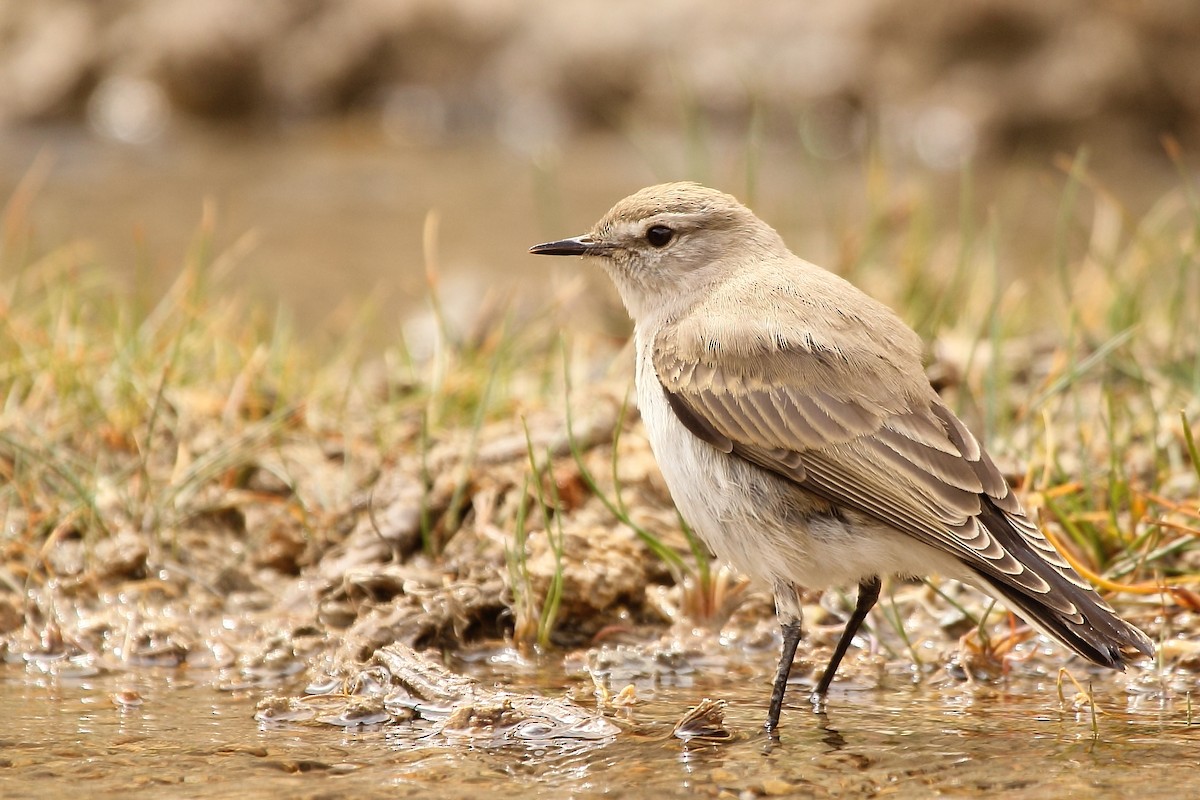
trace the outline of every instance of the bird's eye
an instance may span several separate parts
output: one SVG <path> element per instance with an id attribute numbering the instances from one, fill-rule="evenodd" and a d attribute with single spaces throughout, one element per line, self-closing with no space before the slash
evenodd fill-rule
<path id="1" fill-rule="evenodd" d="M 666 246 L 672 239 L 674 235 L 674 231 L 669 227 L 664 225 L 653 225 L 646 232 L 645 237 L 648 243 L 655 248 L 661 248 Z"/>

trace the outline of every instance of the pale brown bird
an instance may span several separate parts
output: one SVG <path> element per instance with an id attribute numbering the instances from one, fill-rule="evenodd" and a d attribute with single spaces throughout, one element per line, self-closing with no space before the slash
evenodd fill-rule
<path id="1" fill-rule="evenodd" d="M 921 340 L 896 314 L 846 281 L 792 254 L 776 231 L 727 194 L 692 183 L 670 183 L 644 189 L 617 203 L 587 235 L 533 246 L 534 254 L 587 256 L 596 259 L 614 281 L 635 324 L 638 402 L 648 437 L 669 489 L 684 518 L 721 559 L 772 586 L 784 642 L 765 727 L 776 729 L 790 668 L 801 634 L 800 589 L 858 583 L 857 604 L 813 696 L 822 701 L 845 652 L 879 593 L 883 575 L 920 576 L 935 573 L 969 582 L 1001 599 L 1040 630 L 1092 662 L 1119 670 L 1134 651 L 1153 656 L 1153 642 L 1125 621 L 1077 574 L 1039 531 L 976 438 L 941 400 L 923 372 Z"/>

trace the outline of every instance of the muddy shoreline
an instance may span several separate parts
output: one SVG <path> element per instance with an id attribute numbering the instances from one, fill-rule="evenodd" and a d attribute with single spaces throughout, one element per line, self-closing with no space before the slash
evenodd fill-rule
<path id="1" fill-rule="evenodd" d="M 552 698 L 525 697 L 568 738 L 599 724 L 624 702 L 636 703 L 637 689 L 677 683 L 698 670 L 755 676 L 765 698 L 779 643 L 769 595 L 713 565 L 697 566 L 620 381 L 595 384 L 573 395 L 571 421 L 553 407 L 485 422 L 477 430 L 447 429 L 422 443 L 422 411 L 396 418 L 390 444 L 373 443 L 370 430 L 321 430 L 316 409 L 259 409 L 250 395 L 234 413 L 260 418 L 226 441 L 217 437 L 222 409 L 170 399 L 177 419 L 174 461 L 157 467 L 178 474 L 180 453 L 188 452 L 200 481 L 185 484 L 141 531 L 114 496 L 63 512 L 36 548 L 30 540 L 8 540 L 2 606 L 4 659 L 39 674 L 81 677 L 150 667 L 216 671 L 218 689 L 270 689 L 256 711 L 261 722 L 345 726 L 409 723 L 426 708 L 442 726 L 520 731 L 532 712 L 512 709 L 512 697 L 485 699 L 440 664 L 512 660 L 557 664 L 594 683 L 593 695 L 574 698 L 575 724 Z M 1124 675 L 1099 674 L 1034 635 L 979 594 L 954 583 L 894 583 L 838 682 L 859 689 L 897 680 L 985 687 L 1015 681 L 1055 682 L 1060 665 L 1108 697 L 1187 693 L 1193 681 L 1189 664 L 1200 665 L 1184 638 L 1163 653 L 1170 670 L 1144 664 Z M 815 681 L 850 607 L 847 596 L 830 592 L 810 596 L 796 673 L 805 686 Z M 1165 617 L 1161 597 L 1121 598 L 1120 611 L 1155 637 L 1189 626 L 1193 612 L 1177 606 Z M 591 482 L 626 508 L 630 520 L 676 554 L 679 564 L 664 561 L 587 486 Z M 421 690 L 402 673 L 430 669 Z M 127 468 L 132 491 L 147 476 Z M 24 511 L 9 504 L 9 529 Z M 560 587 L 552 611 L 545 602 L 553 585 Z M 235 463 L 221 463 L 230 447 L 239 453 Z"/>

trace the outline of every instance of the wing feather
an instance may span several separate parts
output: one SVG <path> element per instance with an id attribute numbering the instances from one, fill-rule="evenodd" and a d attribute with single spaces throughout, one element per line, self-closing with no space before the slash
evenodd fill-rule
<path id="1" fill-rule="evenodd" d="M 855 350 L 823 344 L 809 336 L 792 348 L 776 336 L 764 352 L 733 359 L 716 336 L 706 335 L 702 349 L 671 338 L 669 332 L 654 343 L 653 365 L 674 412 L 692 433 L 720 448 L 767 469 L 828 500 L 858 510 L 953 555 L 985 576 L 1033 595 L 1070 620 L 1081 612 L 1069 598 L 1055 596 L 1051 586 L 1067 583 L 1104 608 L 1103 602 L 1027 518 L 1005 479 L 969 430 L 937 397 L 916 365 L 917 380 L 904 383 Z M 869 380 L 848 381 L 846 372 L 856 366 L 877 371 Z"/>

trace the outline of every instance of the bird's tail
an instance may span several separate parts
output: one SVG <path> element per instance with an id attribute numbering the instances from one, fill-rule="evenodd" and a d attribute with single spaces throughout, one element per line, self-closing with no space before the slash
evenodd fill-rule
<path id="1" fill-rule="evenodd" d="M 1035 551 L 1017 529 L 1013 519 L 990 502 L 985 502 L 980 521 L 991 531 L 1002 536 L 1009 551 L 1027 568 L 1038 574 L 1049 586 L 1049 592 L 1039 593 L 1013 582 L 1002 582 L 987 574 L 977 573 L 977 578 L 1039 631 L 1060 642 L 1081 656 L 1097 664 L 1119 670 L 1124 670 L 1126 659 L 1138 652 L 1152 658 L 1155 651 L 1153 642 L 1139 629 L 1123 619 L 1066 563 L 1052 564 Z"/>
<path id="2" fill-rule="evenodd" d="M 1067 596 L 1078 612 L 1077 616 L 1069 617 L 1041 602 L 1039 598 L 1011 585 L 1004 585 L 988 580 L 986 576 L 979 576 L 980 580 L 1024 619 L 1041 632 L 1066 646 L 1079 655 L 1097 664 L 1117 670 L 1124 670 L 1127 657 L 1139 652 L 1151 658 L 1154 654 L 1154 644 L 1141 630 L 1122 619 L 1093 592 L 1083 590 L 1065 581 L 1054 589 Z"/>

